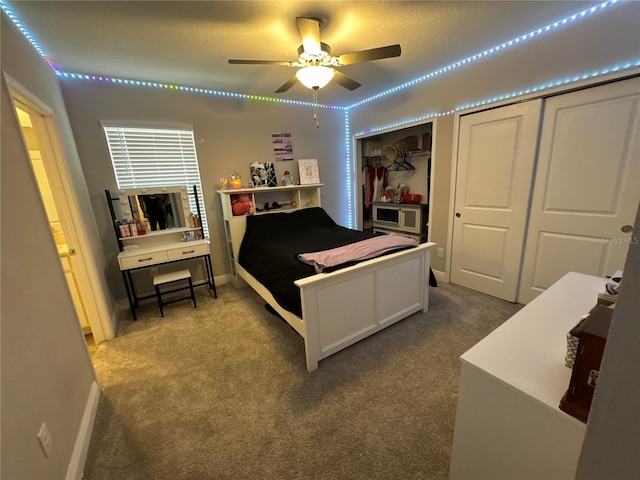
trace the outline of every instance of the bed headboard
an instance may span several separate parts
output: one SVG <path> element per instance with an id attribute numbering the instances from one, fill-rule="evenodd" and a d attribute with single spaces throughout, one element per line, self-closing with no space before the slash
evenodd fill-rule
<path id="1" fill-rule="evenodd" d="M 225 226 L 225 231 L 229 256 L 234 274 L 235 270 L 234 262 L 238 257 L 239 249 L 246 230 L 246 222 L 249 214 L 234 215 L 233 206 L 239 195 L 250 195 L 252 201 L 257 212 L 255 217 L 267 216 L 279 213 L 289 214 L 304 209 L 315 207 L 321 207 L 321 191 L 322 183 L 313 185 L 297 185 L 274 187 L 265 187 L 219 190 Z M 274 204 L 283 208 L 273 208 Z M 266 209 L 267 204 L 270 209 Z"/>

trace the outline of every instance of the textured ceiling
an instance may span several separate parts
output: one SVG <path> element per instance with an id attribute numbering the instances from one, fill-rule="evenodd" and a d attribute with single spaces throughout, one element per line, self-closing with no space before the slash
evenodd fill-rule
<path id="1" fill-rule="evenodd" d="M 283 66 L 228 65 L 228 58 L 280 60 L 296 60 L 296 48 L 301 44 L 295 21 L 296 16 L 314 17 L 322 20 L 321 40 L 330 45 L 334 55 L 398 43 L 403 47 L 401 57 L 339 67 L 342 72 L 361 83 L 363 87 L 351 92 L 336 84 L 331 84 L 320 91 L 319 100 L 323 104 L 348 105 L 564 18 L 602 2 L 568 1 L 319 1 L 45 1 L 15 1 L 7 3 L 59 69 L 65 72 L 93 74 L 129 79 L 153 81 L 232 92 L 311 101 L 311 92 L 298 83 L 282 95 L 273 92 L 296 72 L 294 68 Z"/>

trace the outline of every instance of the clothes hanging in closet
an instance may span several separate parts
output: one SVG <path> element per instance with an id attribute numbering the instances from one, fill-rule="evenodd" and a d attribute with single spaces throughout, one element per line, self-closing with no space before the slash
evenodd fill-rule
<path id="1" fill-rule="evenodd" d="M 368 211 L 372 200 L 374 185 L 375 172 L 375 168 L 368 165 L 364 167 L 364 203 L 365 211 Z"/>
<path id="2" fill-rule="evenodd" d="M 385 168 L 381 165 L 374 167 L 374 185 L 372 201 L 377 203 L 382 198 L 385 189 L 387 185 L 387 172 Z"/>

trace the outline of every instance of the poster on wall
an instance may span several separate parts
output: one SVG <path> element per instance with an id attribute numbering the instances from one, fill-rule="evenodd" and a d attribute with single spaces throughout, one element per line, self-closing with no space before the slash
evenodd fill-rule
<path id="1" fill-rule="evenodd" d="M 292 138 L 291 133 L 272 133 L 272 138 L 275 160 L 278 161 L 292 161 L 293 157 Z"/>
<path id="2" fill-rule="evenodd" d="M 300 181 L 300 185 L 316 184 L 320 183 L 318 166 L 317 159 L 299 159 L 298 162 Z"/>

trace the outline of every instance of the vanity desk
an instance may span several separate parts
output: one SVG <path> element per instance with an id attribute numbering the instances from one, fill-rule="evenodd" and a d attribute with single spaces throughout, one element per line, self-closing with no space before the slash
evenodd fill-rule
<path id="1" fill-rule="evenodd" d="M 139 296 L 136 292 L 133 273 L 140 270 L 156 268 L 177 262 L 200 259 L 204 262 L 205 280 L 193 283 L 194 286 L 206 284 L 213 292 L 217 296 L 210 253 L 210 244 L 208 239 L 203 238 L 202 229 L 199 221 L 200 213 L 195 187 L 192 194 L 195 195 L 197 215 L 191 214 L 186 187 L 164 187 L 132 190 L 121 190 L 118 197 L 113 197 L 108 190 L 105 191 L 114 225 L 114 229 L 120 250 L 117 259 L 123 278 L 133 319 L 137 320 L 136 311 L 140 300 L 155 298 L 155 293 Z M 156 195 L 163 196 L 166 209 L 170 212 L 162 223 L 163 228 L 150 229 L 147 212 L 143 211 L 143 196 Z"/>

